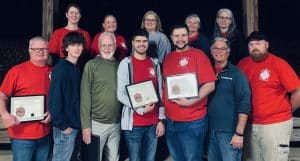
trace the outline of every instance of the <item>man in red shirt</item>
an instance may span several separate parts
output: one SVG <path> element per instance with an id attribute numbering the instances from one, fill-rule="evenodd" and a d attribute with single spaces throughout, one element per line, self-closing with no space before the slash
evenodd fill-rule
<path id="1" fill-rule="evenodd" d="M 47 97 L 49 88 L 51 68 L 46 65 L 46 61 L 48 56 L 48 41 L 41 37 L 34 37 L 29 42 L 29 52 L 30 60 L 15 66 L 8 71 L 0 88 L 0 113 L 4 126 L 8 128 L 8 133 L 11 143 L 14 161 L 46 161 L 48 160 L 50 145 L 49 137 L 50 127 L 49 123 L 51 119 L 50 115 L 47 111 L 45 114 L 45 119 L 41 121 L 20 122 L 16 116 L 9 113 L 7 109 L 7 101 L 10 96 L 44 95 Z"/>
<path id="2" fill-rule="evenodd" d="M 207 102 L 207 96 L 214 90 L 216 77 L 208 57 L 200 49 L 193 48 L 188 45 L 188 27 L 184 24 L 174 25 L 171 31 L 171 37 L 176 49 L 166 56 L 166 58 L 163 64 L 163 75 L 166 81 L 166 76 L 172 76 L 180 74 L 195 73 L 196 75 L 198 87 L 198 97 L 189 99 L 185 98 L 181 98 L 174 100 L 169 100 L 167 95 L 166 88 L 164 88 L 163 100 L 166 110 L 166 114 L 167 118 L 166 123 L 166 133 L 167 143 L 172 159 L 176 161 L 203 161 L 202 157 L 204 149 L 204 141 L 208 124 L 206 114 L 207 116 L 207 110 L 206 106 Z M 167 87 L 166 83 L 163 87 Z"/>
<path id="3" fill-rule="evenodd" d="M 160 69 L 158 59 L 148 57 L 146 53 L 149 45 L 149 36 L 147 30 L 140 30 L 135 32 L 132 39 L 132 47 L 134 48 L 134 52 L 132 56 L 129 56 L 123 59 L 120 63 L 117 74 L 118 79 L 117 90 L 117 96 L 119 101 L 124 104 L 122 111 L 121 122 L 121 128 L 124 132 L 130 161 L 154 161 L 158 141 L 158 137 L 164 135 L 165 129 L 164 125 L 161 119 L 165 119 L 164 111 L 164 107 L 160 106 L 162 103 L 148 103 L 147 105 L 133 108 L 131 105 L 126 89 L 126 85 L 143 82 L 149 80 L 151 80 L 156 90 L 161 92 L 162 82 Z M 140 96 L 139 99 L 143 99 Z"/>
<path id="4" fill-rule="evenodd" d="M 238 66 L 245 74 L 249 80 L 252 93 L 252 123 L 248 132 L 250 138 L 247 141 L 245 149 L 245 160 L 250 161 L 271 161 L 275 160 L 280 161 L 284 161 L 288 160 L 289 148 L 289 143 L 293 127 L 292 112 L 300 106 L 300 82 L 298 77 L 294 71 L 286 61 L 268 52 L 269 43 L 267 37 L 262 32 L 254 31 L 248 36 L 248 47 L 250 55 L 239 62 Z M 291 94 L 290 98 L 288 94 Z"/>

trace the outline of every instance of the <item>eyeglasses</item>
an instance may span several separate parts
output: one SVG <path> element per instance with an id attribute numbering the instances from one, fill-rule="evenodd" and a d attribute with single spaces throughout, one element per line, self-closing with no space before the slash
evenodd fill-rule
<path id="1" fill-rule="evenodd" d="M 229 17 L 218 16 L 218 19 L 222 20 L 226 20 L 227 21 L 233 19 Z"/>
<path id="2" fill-rule="evenodd" d="M 218 51 L 223 52 L 225 52 L 229 49 L 227 48 L 215 48 L 215 47 L 211 49 L 216 52 Z"/>
<path id="3" fill-rule="evenodd" d="M 99 44 L 101 48 L 112 48 L 114 45 L 115 44 Z"/>
<path id="4" fill-rule="evenodd" d="M 154 22 L 158 20 L 155 19 L 145 19 L 145 21 Z"/>
<path id="5" fill-rule="evenodd" d="M 35 52 L 39 52 L 43 51 L 44 52 L 48 52 L 48 48 L 29 48 Z"/>

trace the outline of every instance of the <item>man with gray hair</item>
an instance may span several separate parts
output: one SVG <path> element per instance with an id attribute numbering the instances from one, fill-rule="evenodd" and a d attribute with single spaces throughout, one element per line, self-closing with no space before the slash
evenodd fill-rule
<path id="1" fill-rule="evenodd" d="M 211 52 L 214 62 L 214 68 L 218 78 L 214 92 L 209 95 L 208 108 L 209 132 L 208 161 L 240 161 L 242 152 L 244 131 L 249 113 L 250 113 L 250 91 L 249 84 L 245 75 L 236 67 L 229 62 L 228 58 L 230 54 L 230 50 L 227 38 L 216 37 L 211 47 Z"/>
<path id="2" fill-rule="evenodd" d="M 82 126 L 83 140 L 86 144 L 90 144 L 92 140 L 91 139 L 92 134 L 96 136 L 100 136 L 100 142 L 95 144 L 99 144 L 100 149 L 97 153 L 98 160 L 102 160 L 104 155 L 104 160 L 111 161 L 118 161 L 119 159 L 120 126 L 121 103 L 117 100 L 117 71 L 119 62 L 115 60 L 114 55 L 116 48 L 116 39 L 113 33 L 105 32 L 99 37 L 98 44 L 100 54 L 96 57 L 88 62 L 87 63 L 84 68 L 81 85 L 81 122 Z M 97 158 L 92 158 L 90 159 L 94 160 Z"/>
<path id="3" fill-rule="evenodd" d="M 29 46 L 28 50 L 29 54 L 29 60 L 13 67 L 9 70 L 4 79 L 0 88 L 0 115 L 3 122 L 4 126 L 8 128 L 8 136 L 9 134 L 12 149 L 13 159 L 15 161 L 48 161 L 49 157 L 50 143 L 50 139 L 49 135 L 50 131 L 50 123 L 51 119 L 50 115 L 47 111 L 47 106 L 45 106 L 46 112 L 43 120 L 25 122 L 19 121 L 26 113 L 26 108 L 34 108 L 30 105 L 23 107 L 16 107 L 16 113 L 9 113 L 7 108 L 9 97 L 15 96 L 44 95 L 46 100 L 47 100 L 50 81 L 51 68 L 46 63 L 49 54 L 48 51 L 48 41 L 40 36 L 32 38 L 29 42 Z"/>

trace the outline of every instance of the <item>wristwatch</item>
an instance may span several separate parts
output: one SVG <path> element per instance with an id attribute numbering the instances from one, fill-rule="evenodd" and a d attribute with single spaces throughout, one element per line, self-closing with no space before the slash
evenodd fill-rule
<path id="1" fill-rule="evenodd" d="M 164 124 L 165 124 L 165 119 L 158 119 L 158 122 L 160 122 Z"/>
<path id="2" fill-rule="evenodd" d="M 236 131 L 235 134 L 236 135 L 242 137 L 245 135 Z"/>

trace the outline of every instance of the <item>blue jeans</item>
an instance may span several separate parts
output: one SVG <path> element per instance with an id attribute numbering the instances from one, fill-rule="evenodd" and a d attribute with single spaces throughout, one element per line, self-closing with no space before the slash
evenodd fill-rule
<path id="1" fill-rule="evenodd" d="M 208 156 L 208 161 L 241 161 L 241 157 L 242 153 L 241 149 L 233 149 L 232 145 L 230 143 L 234 133 L 226 132 L 218 132 L 214 130 L 211 130 L 210 133 L 209 137 Z"/>
<path id="2" fill-rule="evenodd" d="M 174 161 L 202 161 L 203 159 L 205 135 L 206 135 L 208 123 L 207 117 L 205 115 L 205 117 L 197 120 L 191 121 L 182 122 L 174 121 L 168 118 L 167 117 L 166 124 L 166 133 L 167 145 L 169 149 L 170 153 L 171 156 Z"/>
<path id="3" fill-rule="evenodd" d="M 12 150 L 13 154 L 13 161 L 48 161 L 49 156 L 50 144 L 50 139 L 49 135 L 39 139 L 16 139 L 12 138 L 10 139 L 11 143 Z"/>
<path id="4" fill-rule="evenodd" d="M 124 131 L 126 143 L 127 143 L 127 146 L 129 158 L 130 161 L 154 161 L 155 159 L 155 155 L 157 147 L 156 127 L 156 124 L 151 126 L 133 127 L 133 130 L 131 131 L 128 130 Z"/>
<path id="5" fill-rule="evenodd" d="M 54 142 L 53 153 L 52 161 L 70 161 L 73 150 L 74 150 L 75 140 L 78 133 L 78 130 L 74 128 L 70 134 L 64 134 L 63 131 L 60 130 L 54 127 L 53 128 L 53 138 Z"/>

